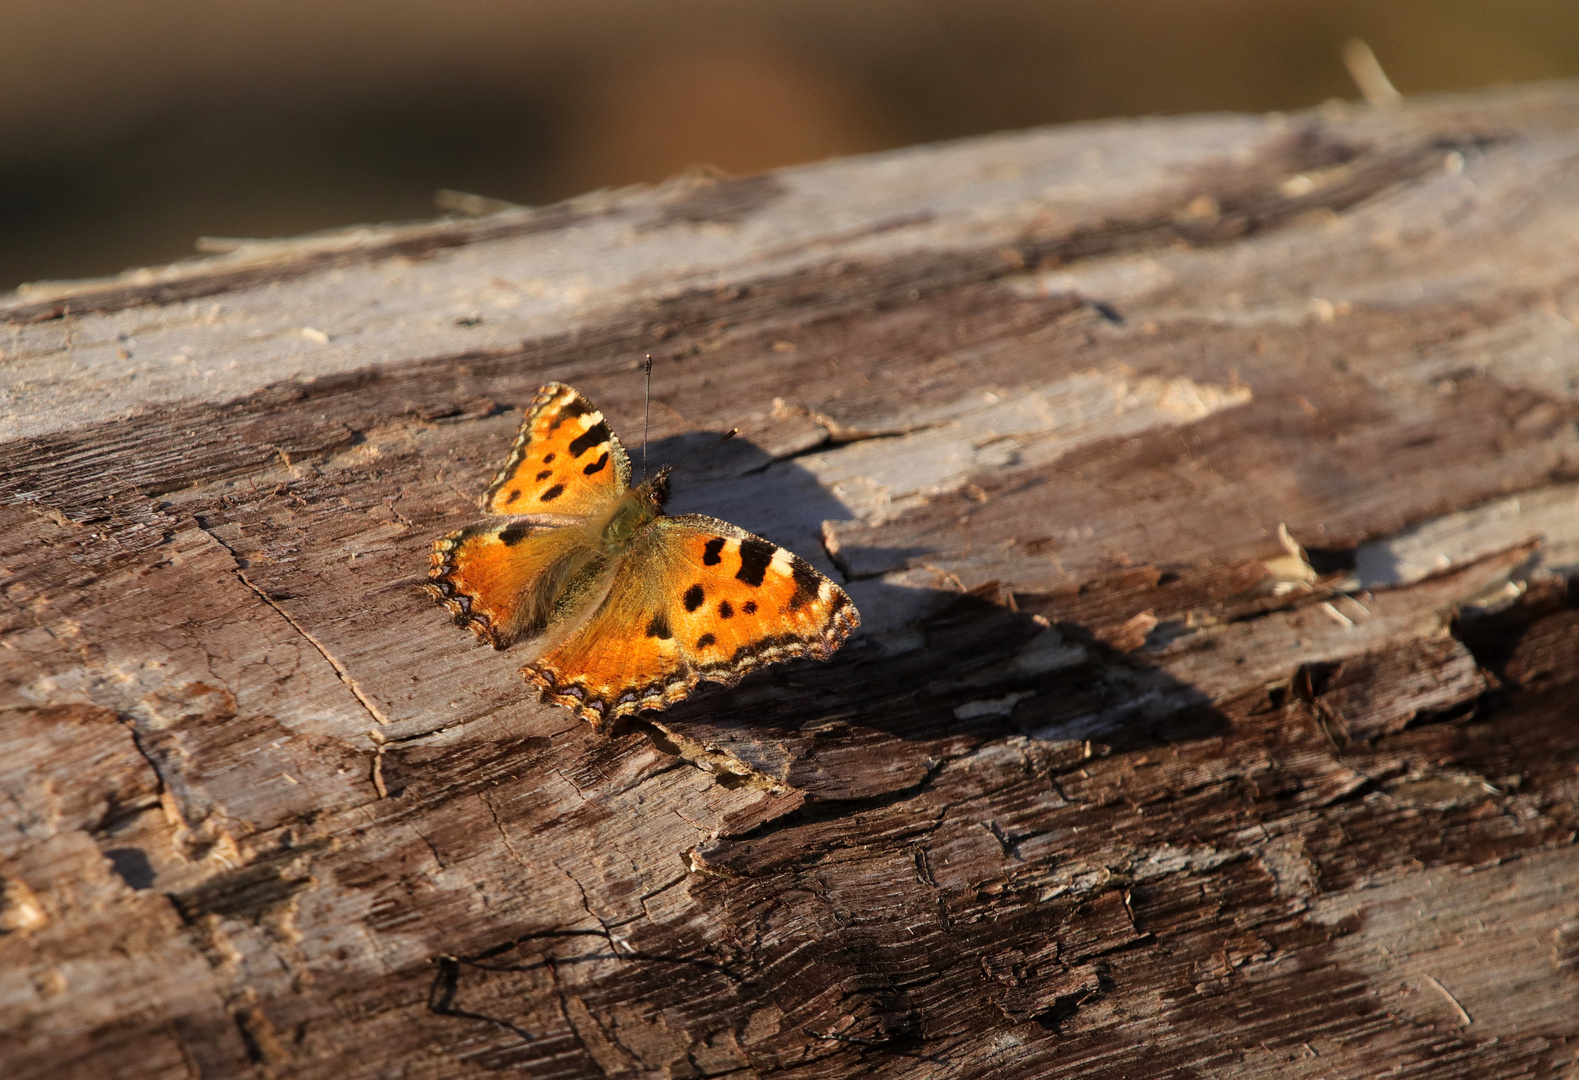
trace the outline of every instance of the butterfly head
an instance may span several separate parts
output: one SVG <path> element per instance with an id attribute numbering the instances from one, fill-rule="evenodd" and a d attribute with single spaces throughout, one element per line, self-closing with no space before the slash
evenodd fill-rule
<path id="1" fill-rule="evenodd" d="M 669 477 L 675 466 L 663 465 L 654 474 L 635 489 L 634 493 L 644 505 L 648 505 L 655 511 L 660 512 L 670 493 Z"/>

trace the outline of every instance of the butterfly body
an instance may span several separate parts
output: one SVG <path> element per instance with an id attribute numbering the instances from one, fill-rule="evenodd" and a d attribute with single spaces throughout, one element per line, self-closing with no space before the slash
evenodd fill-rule
<path id="1" fill-rule="evenodd" d="M 662 514 L 662 508 L 668 497 L 668 476 L 670 471 L 666 466 L 650 480 L 622 495 L 601 527 L 599 540 L 604 550 L 611 554 L 625 554 L 643 529 Z"/>
<path id="2" fill-rule="evenodd" d="M 447 607 L 456 621 L 499 650 L 522 642 L 529 662 L 520 670 L 547 700 L 572 709 L 596 724 L 645 708 L 664 708 L 685 697 L 704 679 L 733 686 L 748 670 L 799 655 L 828 659 L 860 621 L 845 592 L 800 558 L 727 522 L 699 515 L 666 516 L 669 468 L 631 489 L 629 459 L 598 410 L 568 385 L 551 383 L 539 390 L 506 465 L 483 495 L 483 509 L 494 518 L 451 533 L 435 542 L 427 591 Z"/>

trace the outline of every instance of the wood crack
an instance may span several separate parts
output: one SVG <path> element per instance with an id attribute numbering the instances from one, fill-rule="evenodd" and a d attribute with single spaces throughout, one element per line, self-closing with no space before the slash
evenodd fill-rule
<path id="1" fill-rule="evenodd" d="M 193 523 L 229 554 L 233 563 L 232 572 L 241 583 L 289 624 L 331 667 L 337 676 L 378 727 L 386 726 L 391 722 L 372 699 L 364 693 L 358 682 L 341 661 L 265 590 L 252 581 L 241 567 L 238 554 L 221 538 L 198 518 L 193 517 Z M 382 782 L 380 778 L 374 782 L 382 789 Z"/>
<path id="2" fill-rule="evenodd" d="M 819 797 L 811 797 L 799 806 L 759 824 L 748 831 L 719 838 L 732 843 L 760 841 L 780 832 L 810 823 L 850 816 L 864 811 L 884 809 L 912 799 L 927 789 L 947 765 L 969 757 L 978 751 L 973 749 L 964 753 L 945 756 L 930 763 L 922 777 L 913 783 L 892 791 L 872 796 L 846 799 Z M 922 834 L 937 826 L 935 820 L 928 826 L 918 826 L 916 831 Z"/>

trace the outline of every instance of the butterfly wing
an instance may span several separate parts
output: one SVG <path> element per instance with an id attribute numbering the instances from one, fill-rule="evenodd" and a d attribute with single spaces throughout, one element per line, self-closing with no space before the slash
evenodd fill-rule
<path id="1" fill-rule="evenodd" d="M 628 487 L 631 469 L 629 459 L 601 413 L 592 403 L 568 384 L 549 383 L 541 387 L 529 408 L 507 462 L 481 497 L 484 512 L 495 515 L 559 515 L 580 517 L 604 508 Z"/>
<path id="2" fill-rule="evenodd" d="M 587 540 L 584 530 L 573 525 L 537 523 L 527 519 L 478 523 L 436 540 L 431 557 L 430 581 L 422 587 L 448 609 L 457 625 L 469 628 L 483 641 L 501 650 L 521 637 L 544 629 L 569 600 L 578 598 L 577 583 L 599 579 L 607 561 Z"/>
<path id="3" fill-rule="evenodd" d="M 799 557 L 729 523 L 697 514 L 657 518 L 643 530 L 615 571 L 603 602 L 572 630 L 552 643 L 521 671 L 550 701 L 572 709 L 595 724 L 645 708 L 661 709 L 685 698 L 702 679 L 734 686 L 744 674 L 760 666 L 797 657 L 830 658 L 859 623 L 859 615 L 845 592 Z"/>
<path id="4" fill-rule="evenodd" d="M 450 534 L 435 542 L 427 591 L 447 607 L 455 621 L 498 649 L 543 628 L 576 593 L 573 585 L 598 575 L 601 556 L 587 539 L 585 521 L 609 509 L 626 489 L 631 471 L 628 457 L 599 410 L 575 389 L 558 382 L 542 386 L 528 409 L 508 460 L 481 498 L 485 513 L 511 516 L 514 520 L 479 523 Z"/>

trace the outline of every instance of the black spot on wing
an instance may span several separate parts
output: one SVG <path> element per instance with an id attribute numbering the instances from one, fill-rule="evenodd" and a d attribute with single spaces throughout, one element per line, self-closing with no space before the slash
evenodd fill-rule
<path id="1" fill-rule="evenodd" d="M 792 575 L 796 589 L 788 603 L 789 610 L 796 610 L 818 595 L 820 586 L 820 575 L 804 560 L 795 555 L 792 559 Z"/>
<path id="2" fill-rule="evenodd" d="M 511 489 L 505 501 L 506 505 L 512 503 L 518 499 L 521 493 L 520 489 L 517 488 Z"/>
<path id="3" fill-rule="evenodd" d="M 529 535 L 531 527 L 525 522 L 515 522 L 503 528 L 499 534 L 499 541 L 507 546 L 513 546 Z"/>
<path id="4" fill-rule="evenodd" d="M 721 552 L 726 543 L 725 538 L 715 537 L 707 542 L 704 548 L 703 562 L 707 565 L 718 565 L 721 561 Z"/>
<path id="5" fill-rule="evenodd" d="M 775 550 L 775 545 L 759 539 L 753 539 L 740 542 L 739 550 L 741 565 L 735 577 L 753 587 L 760 587 L 765 577 L 766 569 L 772 560 Z"/>
<path id="6" fill-rule="evenodd" d="M 666 640 L 672 638 L 672 631 L 664 614 L 660 612 L 653 616 L 646 629 L 646 636 Z"/>
<path id="7" fill-rule="evenodd" d="M 536 474 L 536 480 L 540 481 L 548 479 L 552 476 L 552 469 L 544 469 Z"/>
<path id="8" fill-rule="evenodd" d="M 718 606 L 718 614 L 720 618 L 725 619 L 733 618 L 734 613 L 734 609 L 728 600 L 722 600 Z"/>
<path id="9" fill-rule="evenodd" d="M 701 605 L 705 598 L 705 591 L 701 584 L 693 584 L 685 593 L 683 597 L 684 606 L 688 612 L 693 612 Z"/>
<path id="10" fill-rule="evenodd" d="M 563 484 L 557 484 L 544 491 L 540 496 L 540 501 L 548 502 L 558 498 L 563 493 L 565 488 Z"/>
<path id="11" fill-rule="evenodd" d="M 555 415 L 548 425 L 546 430 L 550 433 L 554 431 L 566 421 L 579 417 L 593 411 L 591 407 L 578 396 L 572 396 L 569 400 L 555 409 Z"/>
<path id="12" fill-rule="evenodd" d="M 568 447 L 573 457 L 578 458 L 588 450 L 607 441 L 611 438 L 611 433 L 606 421 L 599 421 L 573 440 Z"/>
<path id="13" fill-rule="evenodd" d="M 705 649 L 715 644 L 716 640 L 715 636 L 710 633 L 705 633 L 696 641 L 696 647 L 700 649 Z"/>
<path id="14" fill-rule="evenodd" d="M 753 600 L 748 600 L 743 606 L 742 610 L 747 614 L 754 614 L 757 610 L 757 603 Z"/>
<path id="15" fill-rule="evenodd" d="M 544 464 L 550 464 L 556 459 L 556 453 L 550 451 L 543 459 Z"/>
<path id="16" fill-rule="evenodd" d="M 597 473 L 606 467 L 609 459 L 609 454 L 606 450 L 596 461 L 590 464 L 583 469 L 583 473 L 590 476 Z"/>

